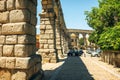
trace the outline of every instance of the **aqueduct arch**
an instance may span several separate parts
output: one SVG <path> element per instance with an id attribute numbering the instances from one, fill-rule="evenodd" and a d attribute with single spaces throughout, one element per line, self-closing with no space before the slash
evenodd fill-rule
<path id="1" fill-rule="evenodd" d="M 92 30 L 77 30 L 77 29 L 75 30 L 71 29 L 71 30 L 66 28 L 66 24 L 65 23 L 63 13 L 61 6 L 60 0 L 42 0 L 42 13 L 40 13 L 40 22 L 41 20 L 40 29 L 40 48 L 38 53 L 42 55 L 43 63 L 50 62 L 55 62 L 59 61 L 59 58 L 62 57 L 63 54 L 68 50 L 68 46 L 72 45 L 71 44 L 70 36 L 69 34 L 73 32 L 73 33 L 77 33 L 79 36 L 79 33 L 85 34 L 89 34 L 92 33 Z M 80 37 L 76 38 L 78 39 Z M 85 36 L 84 39 L 86 39 Z M 78 41 L 80 40 L 78 40 L 76 40 Z"/>
<path id="2" fill-rule="evenodd" d="M 72 38 L 71 36 L 72 42 L 71 43 L 74 48 L 74 46 L 78 47 L 79 45 L 79 34 L 82 34 L 84 41 L 84 45 L 89 46 L 88 41 L 86 37 L 87 33 L 88 34 L 90 35 L 93 31 L 94 30 L 89 30 L 75 29 L 68 29 L 69 35 L 74 34 L 75 37 Z"/>
<path id="3" fill-rule="evenodd" d="M 60 0 L 42 0 L 42 13 L 40 15 L 41 18 L 39 19 L 41 20 L 40 27 L 40 47 L 39 52 L 42 56 L 43 60 L 43 62 L 56 62 L 58 61 L 61 56 L 62 58 L 62 54 L 66 52 L 64 51 L 67 51 L 68 45 L 67 43 L 69 36 L 67 33 L 66 23 L 65 25 L 65 23 L 63 14 L 61 6 Z"/>
<path id="4" fill-rule="evenodd" d="M 0 80 L 40 80 L 41 76 L 42 76 L 41 63 L 42 60 L 43 58 L 43 63 L 46 62 L 57 62 L 62 55 L 62 54 L 66 53 L 67 50 L 69 45 L 70 39 L 69 33 L 66 27 L 62 10 L 60 0 L 43 0 L 41 1 L 42 5 L 42 12 L 40 15 L 41 18 L 39 19 L 41 20 L 40 27 L 40 48 L 38 52 L 39 55 L 36 54 L 36 45 L 35 47 L 36 41 L 36 28 L 35 28 L 37 20 L 36 15 L 37 0 L 0 0 Z M 41 57 L 42 55 L 42 59 L 41 60 Z"/>
<path id="5" fill-rule="evenodd" d="M 28 80 L 32 79 L 39 80 L 39 79 L 41 76 L 41 59 L 40 55 L 37 55 L 36 52 L 36 45 L 35 47 L 36 39 L 35 40 L 36 32 L 36 28 L 35 28 L 37 20 L 36 15 L 37 0 L 0 0 L 0 47 L 0 80 L 19 80 L 17 79 L 24 80 Z M 41 20 L 40 32 L 41 32 L 40 39 L 40 48 L 39 52 L 42 56 L 44 62 L 56 62 L 58 61 L 58 57 L 61 57 L 63 53 L 63 52 L 67 51 L 68 44 L 66 43 L 68 40 L 69 36 L 67 33 L 67 29 L 65 24 L 62 10 L 61 5 L 59 0 L 43 0 L 41 1 L 42 5 L 42 13 L 40 14 Z"/>
<path id="6" fill-rule="evenodd" d="M 40 30 L 41 35 L 40 40 L 40 46 L 39 53 L 37 53 L 42 55 L 42 59 L 41 56 L 36 54 L 36 38 L 35 40 L 36 34 L 36 28 L 35 28 L 37 20 L 36 15 L 37 0 L 0 0 L 0 80 L 41 80 L 42 73 L 41 66 L 41 62 L 43 57 L 43 62 L 57 62 L 64 52 L 65 54 L 67 50 L 70 42 L 70 38 L 69 33 L 73 31 L 67 30 L 65 23 L 61 6 L 60 1 L 61 0 L 43 0 L 41 1 L 42 5 L 42 12 L 40 15 L 41 24 L 40 27 L 41 32 Z M 108 51 L 107 54 L 105 52 L 102 57 L 105 61 L 109 63 L 118 65 L 119 67 L 119 54 L 115 54 L 117 53 L 112 51 L 111 56 Z M 81 32 L 78 31 L 80 30 L 75 30 L 75 33 L 89 32 L 84 30 Z"/>

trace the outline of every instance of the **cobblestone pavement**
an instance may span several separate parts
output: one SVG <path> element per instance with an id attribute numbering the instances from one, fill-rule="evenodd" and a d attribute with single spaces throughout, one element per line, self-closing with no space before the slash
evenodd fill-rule
<path id="1" fill-rule="evenodd" d="M 86 66 L 90 74 L 91 74 L 94 79 L 95 80 L 120 80 L 120 73 L 118 72 L 119 70 L 119 68 L 116 68 L 116 69 L 111 65 L 107 65 L 109 64 L 99 61 L 99 59 L 95 57 L 90 58 L 92 57 L 84 58 L 85 57 L 81 58 L 83 62 Z"/>
<path id="2" fill-rule="evenodd" d="M 70 57 L 66 59 L 64 64 L 64 62 L 59 63 L 58 62 L 56 66 L 52 65 L 53 66 L 54 66 L 53 74 L 52 73 L 48 73 L 52 75 L 49 75 L 49 78 L 44 79 L 47 80 L 120 80 L 120 71 L 119 73 L 120 69 L 119 68 L 115 68 L 112 66 L 107 64 L 100 61 L 99 62 L 99 58 L 93 57 L 80 57 L 82 58 L 76 57 Z"/>

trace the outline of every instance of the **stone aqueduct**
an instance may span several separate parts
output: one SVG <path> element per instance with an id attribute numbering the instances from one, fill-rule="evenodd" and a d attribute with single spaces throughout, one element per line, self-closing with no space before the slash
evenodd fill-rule
<path id="1" fill-rule="evenodd" d="M 73 30 L 67 29 L 64 18 L 63 13 L 61 6 L 60 0 L 53 0 L 53 3 L 52 0 L 42 0 L 42 13 L 40 15 L 41 19 L 40 17 L 41 22 L 40 27 L 40 48 L 38 52 L 39 53 L 42 55 L 43 62 L 55 62 L 59 61 L 59 57 L 62 57 L 62 54 L 67 52 L 66 51 L 68 50 L 68 46 L 70 46 L 71 41 L 70 37 L 70 33 L 76 33 L 80 34 L 78 33 L 84 34 L 84 35 L 88 33 L 90 34 L 93 31 L 91 30 Z"/>
<path id="2" fill-rule="evenodd" d="M 50 62 L 55 62 L 59 61 L 59 57 L 62 57 L 63 52 L 67 51 L 70 41 L 69 31 L 67 30 L 63 15 L 62 9 L 61 7 L 60 0 L 43 0 L 41 1 L 42 5 L 42 13 L 40 13 L 40 21 L 41 19 L 40 28 L 40 48 L 38 52 L 38 54 L 36 54 L 36 28 L 35 28 L 37 21 L 36 15 L 37 15 L 36 11 L 37 5 L 37 0 L 0 0 L 0 80 L 41 80 L 42 72 L 41 65 L 43 64 L 41 63 L 43 60 L 43 63 Z"/>
<path id="3" fill-rule="evenodd" d="M 90 35 L 93 32 L 93 30 L 82 30 L 82 29 L 68 29 L 68 32 L 72 41 L 75 42 L 72 44 L 72 42 L 71 42 L 71 46 L 75 47 L 74 46 L 77 46 L 79 49 L 80 45 L 79 45 L 79 37 L 81 33 L 82 36 L 84 41 L 84 46 L 87 47 L 91 45 L 90 42 L 88 41 L 87 35 Z M 72 38 L 72 34 L 74 34 L 76 36 Z M 73 39 L 73 40 L 72 39 Z M 74 44 L 75 43 L 75 44 Z"/>

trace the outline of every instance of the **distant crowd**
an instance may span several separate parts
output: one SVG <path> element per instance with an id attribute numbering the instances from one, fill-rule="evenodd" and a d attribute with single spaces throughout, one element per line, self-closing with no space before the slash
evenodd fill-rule
<path id="1" fill-rule="evenodd" d="M 70 49 L 69 50 L 67 54 L 69 56 L 80 56 L 84 53 L 81 47 L 79 50 L 76 48 L 72 48 Z"/>

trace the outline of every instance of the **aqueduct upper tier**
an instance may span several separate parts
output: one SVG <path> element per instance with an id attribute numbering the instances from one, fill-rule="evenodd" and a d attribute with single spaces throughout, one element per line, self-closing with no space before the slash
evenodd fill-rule
<path id="1" fill-rule="evenodd" d="M 71 46 L 74 47 L 80 47 L 79 43 L 79 39 L 80 33 L 82 35 L 84 42 L 84 46 L 86 46 L 86 47 L 90 45 L 90 41 L 89 43 L 87 35 L 90 35 L 93 31 L 94 30 L 90 30 L 76 29 L 68 29 L 68 32 L 70 36 L 71 40 Z M 74 35 L 74 36 L 73 37 L 73 35 Z"/>
<path id="2" fill-rule="evenodd" d="M 70 33 L 74 33 L 85 34 L 90 34 L 94 31 L 93 30 L 89 30 L 77 29 L 68 29 L 69 34 Z"/>

